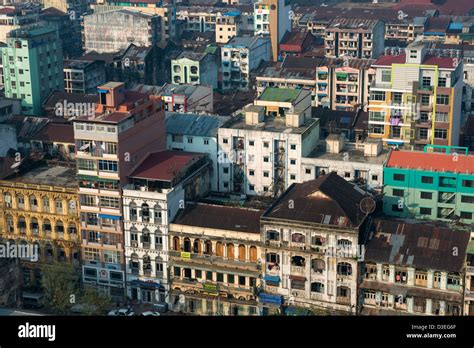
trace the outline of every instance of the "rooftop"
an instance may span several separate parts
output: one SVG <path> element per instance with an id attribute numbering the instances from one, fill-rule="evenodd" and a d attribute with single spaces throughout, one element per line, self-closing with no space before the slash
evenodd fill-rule
<path id="1" fill-rule="evenodd" d="M 438 66 L 438 68 L 445 69 L 453 70 L 457 67 L 456 63 L 456 58 L 446 57 L 441 57 L 426 55 L 422 63 L 424 65 L 429 65 Z M 405 64 L 406 60 L 406 54 L 405 53 L 398 55 L 384 55 L 378 58 L 373 65 L 376 66 L 390 66 L 393 64 Z M 459 61 L 457 64 L 460 64 L 460 59 Z"/>
<path id="2" fill-rule="evenodd" d="M 374 19 L 370 19 L 348 18 L 334 18 L 330 23 L 327 29 L 334 30 L 373 30 L 379 21 Z"/>
<path id="3" fill-rule="evenodd" d="M 205 156 L 205 154 L 201 154 L 179 151 L 164 151 L 153 153 L 148 155 L 133 172 L 130 177 L 141 179 L 146 179 L 172 182 L 178 175 L 186 171 L 191 166 Z"/>
<path id="4" fill-rule="evenodd" d="M 316 123 L 320 122 L 318 119 L 310 118 L 306 119 L 302 126 L 298 127 L 290 127 L 286 126 L 285 119 L 283 118 L 265 117 L 264 122 L 255 125 L 247 124 L 244 117 L 242 115 L 233 117 L 227 122 L 221 128 L 238 129 L 270 132 L 290 134 L 303 134 Z"/>
<path id="5" fill-rule="evenodd" d="M 220 128 L 230 117 L 207 115 L 187 114 L 166 112 L 166 133 L 171 134 L 193 136 L 216 137 L 219 126 Z"/>
<path id="6" fill-rule="evenodd" d="M 263 217 L 268 218 L 280 219 L 311 223 L 353 228 L 358 226 L 366 216 L 359 208 L 360 201 L 367 196 L 353 185 L 333 172 L 329 174 L 323 175 L 316 179 L 302 183 L 291 185 L 272 207 L 266 211 Z M 293 206 L 288 204 L 289 201 L 293 202 Z"/>
<path id="7" fill-rule="evenodd" d="M 384 148 L 378 156 L 365 156 L 363 148 L 362 149 L 352 148 L 345 148 L 339 153 L 328 153 L 325 148 L 321 147 L 322 148 L 317 148 L 310 153 L 306 158 L 311 158 L 323 160 L 346 161 L 362 163 L 377 165 L 383 165 L 387 158 L 390 151 Z"/>
<path id="8" fill-rule="evenodd" d="M 76 172 L 75 167 L 71 167 L 59 165 L 46 164 L 42 164 L 31 169 L 12 175 L 7 179 L 10 181 L 19 182 L 28 184 L 49 185 L 71 188 L 76 188 L 77 184 L 75 176 Z"/>
<path id="9" fill-rule="evenodd" d="M 439 172 L 466 173 L 474 174 L 474 156 L 468 156 L 458 153 L 456 158 L 453 154 L 435 153 L 430 153 L 411 151 L 391 151 L 386 167 L 420 170 Z"/>
<path id="10" fill-rule="evenodd" d="M 187 203 L 185 209 L 180 211 L 173 222 L 175 224 L 200 227 L 212 229 L 229 230 L 239 232 L 256 233 L 260 234 L 260 217 L 264 211 L 260 210 L 228 206 L 223 206 L 199 203 L 195 204 L 191 203 Z"/>
<path id="11" fill-rule="evenodd" d="M 467 246 L 470 238 L 470 232 L 462 230 L 455 230 L 443 224 L 434 222 L 394 219 L 374 219 L 374 225 L 376 230 L 374 236 L 366 245 L 365 260 L 375 262 L 386 263 L 425 269 L 439 270 L 451 272 L 460 272 L 463 268 Z M 457 249 L 457 253 L 452 252 Z"/>
<path id="12" fill-rule="evenodd" d="M 50 122 L 45 126 L 30 139 L 34 140 L 48 142 L 66 143 L 73 144 L 75 143 L 74 136 L 74 132 L 72 123 L 56 123 Z"/>
<path id="13" fill-rule="evenodd" d="M 257 99 L 257 100 L 273 102 L 293 102 L 297 99 L 301 92 L 301 90 L 294 89 L 288 88 L 281 88 L 267 87 L 263 92 Z"/>
<path id="14" fill-rule="evenodd" d="M 242 47 L 251 48 L 256 44 L 261 41 L 266 41 L 270 40 L 267 38 L 256 36 L 251 36 L 247 37 L 241 36 L 234 36 L 228 43 L 223 46 L 226 47 Z"/>

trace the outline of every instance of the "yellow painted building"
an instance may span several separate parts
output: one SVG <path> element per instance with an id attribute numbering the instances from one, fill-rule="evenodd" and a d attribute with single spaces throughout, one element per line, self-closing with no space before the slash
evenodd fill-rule
<path id="1" fill-rule="evenodd" d="M 33 166 L 30 170 L 22 170 L 0 181 L 0 240 L 5 243 L 37 247 L 37 262 L 22 261 L 23 275 L 23 286 L 38 286 L 39 265 L 46 263 L 61 262 L 70 262 L 79 267 L 80 255 L 80 246 L 78 204 L 78 198 L 75 177 L 75 169 L 69 166 L 45 164 Z"/>

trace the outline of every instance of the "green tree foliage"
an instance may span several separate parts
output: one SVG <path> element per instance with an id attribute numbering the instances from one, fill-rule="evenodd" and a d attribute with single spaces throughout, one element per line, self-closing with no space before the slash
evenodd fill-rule
<path id="1" fill-rule="evenodd" d="M 41 265 L 41 271 L 42 275 L 41 282 L 41 286 L 43 294 L 43 301 L 45 306 L 55 313 L 60 314 L 64 314 L 68 312 L 70 308 L 74 303 L 75 294 L 77 293 L 79 277 L 76 269 L 72 264 L 62 263 L 54 263 L 50 265 Z"/>

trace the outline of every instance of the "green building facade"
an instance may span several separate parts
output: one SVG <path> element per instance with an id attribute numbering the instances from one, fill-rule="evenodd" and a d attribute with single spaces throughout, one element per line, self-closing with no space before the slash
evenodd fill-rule
<path id="1" fill-rule="evenodd" d="M 384 214 L 404 218 L 415 218 L 453 222 L 458 221 L 465 224 L 474 224 L 474 156 L 469 156 L 467 149 L 459 149 L 454 153 L 450 147 L 435 147 L 437 148 L 445 148 L 445 153 L 431 153 L 427 151 L 431 146 L 427 146 L 424 152 L 392 151 L 384 168 Z"/>
<path id="2" fill-rule="evenodd" d="M 64 89 L 63 68 L 63 59 L 61 46 L 56 29 L 52 27 L 36 27 L 28 30 L 20 29 L 11 31 L 8 35 L 7 40 L 7 46 L 0 49 L 4 73 L 5 96 L 9 98 L 21 99 L 23 113 L 27 115 L 41 115 L 42 102 L 48 97 L 50 93 L 56 90 L 62 91 Z"/>

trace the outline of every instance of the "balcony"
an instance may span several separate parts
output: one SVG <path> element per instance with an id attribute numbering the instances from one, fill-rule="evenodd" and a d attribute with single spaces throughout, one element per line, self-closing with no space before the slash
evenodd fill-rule
<path id="1" fill-rule="evenodd" d="M 179 251 L 169 251 L 169 255 L 173 258 L 178 259 L 184 262 L 194 262 L 200 263 L 231 268 L 235 268 L 240 269 L 257 272 L 262 267 L 255 262 L 248 262 L 239 260 L 231 259 L 227 259 L 214 255 L 203 254 L 189 253 L 190 257 L 186 258 L 182 257 L 182 253 Z"/>
<path id="2" fill-rule="evenodd" d="M 338 296 L 336 298 L 336 303 L 346 305 L 350 305 L 351 301 L 350 297 L 346 297 Z"/>
<path id="3" fill-rule="evenodd" d="M 305 274 L 305 267 L 299 266 L 295 266 L 291 265 L 291 270 L 290 268 L 291 273 L 296 274 L 301 274 L 301 275 Z"/>

